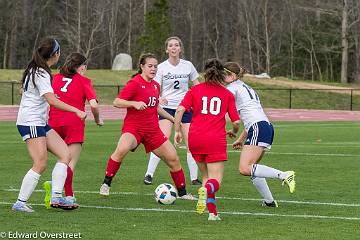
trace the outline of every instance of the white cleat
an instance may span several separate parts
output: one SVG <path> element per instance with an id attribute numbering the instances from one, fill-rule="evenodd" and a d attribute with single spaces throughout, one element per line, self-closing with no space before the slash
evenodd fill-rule
<path id="1" fill-rule="evenodd" d="M 103 183 L 100 188 L 99 194 L 103 196 L 109 196 L 110 188 L 107 184 Z"/>
<path id="2" fill-rule="evenodd" d="M 196 201 L 198 199 L 190 193 L 188 193 L 180 197 L 177 198 L 181 199 L 186 200 Z"/>
<path id="3" fill-rule="evenodd" d="M 15 211 L 30 213 L 34 212 L 34 210 L 29 206 L 24 203 L 18 201 L 12 206 L 12 210 Z"/>
<path id="4" fill-rule="evenodd" d="M 222 219 L 218 216 L 220 215 L 216 215 L 212 213 L 209 213 L 209 215 L 208 220 L 211 221 L 219 221 Z"/>

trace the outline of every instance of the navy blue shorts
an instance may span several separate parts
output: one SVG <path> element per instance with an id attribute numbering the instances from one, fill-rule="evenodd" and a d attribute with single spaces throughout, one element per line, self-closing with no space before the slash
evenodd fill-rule
<path id="1" fill-rule="evenodd" d="M 192 118 L 192 111 L 188 112 L 185 112 L 182 118 L 181 122 L 184 123 L 190 123 Z M 163 108 L 164 110 L 174 117 L 175 115 L 176 109 L 164 108 Z M 159 120 L 166 119 L 161 116 L 159 116 Z"/>
<path id="2" fill-rule="evenodd" d="M 270 149 L 273 141 L 274 133 L 273 125 L 269 122 L 265 121 L 261 121 L 252 125 L 248 131 L 247 140 L 246 138 L 245 145 L 254 145 L 259 146 Z"/>
<path id="3" fill-rule="evenodd" d="M 41 126 L 31 126 L 17 125 L 18 130 L 20 134 L 22 137 L 23 141 L 25 141 L 30 138 L 45 137 L 46 137 L 47 132 L 51 130 L 52 129 L 49 125 Z"/>

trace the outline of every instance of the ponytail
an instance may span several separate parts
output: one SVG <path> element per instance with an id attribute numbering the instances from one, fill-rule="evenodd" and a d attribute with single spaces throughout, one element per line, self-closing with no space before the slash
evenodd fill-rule
<path id="1" fill-rule="evenodd" d="M 224 84 L 225 78 L 224 66 L 223 65 L 218 59 L 212 58 L 214 59 L 208 59 L 205 64 L 205 75 L 204 73 L 205 82 L 211 84 L 216 85 L 220 85 Z"/>

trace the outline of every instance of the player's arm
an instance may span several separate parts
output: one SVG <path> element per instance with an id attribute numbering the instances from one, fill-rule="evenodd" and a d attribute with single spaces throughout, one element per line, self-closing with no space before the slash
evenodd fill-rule
<path id="1" fill-rule="evenodd" d="M 102 126 L 104 124 L 103 120 L 100 116 L 99 105 L 96 99 L 91 99 L 89 102 L 92 114 L 93 114 L 95 123 L 99 126 Z"/>
<path id="2" fill-rule="evenodd" d="M 227 135 L 231 138 L 235 138 L 237 135 L 237 133 L 239 129 L 239 125 L 240 121 L 238 120 L 234 122 L 232 122 L 232 130 L 227 131 Z"/>
<path id="3" fill-rule="evenodd" d="M 245 140 L 247 137 L 247 133 L 245 129 L 244 129 L 237 140 L 232 144 L 234 150 L 235 149 L 241 149 L 243 145 Z"/>
<path id="4" fill-rule="evenodd" d="M 55 94 L 51 92 L 48 92 L 44 94 L 43 95 L 50 106 L 57 108 L 61 110 L 75 113 L 80 119 L 85 120 L 85 119 L 87 115 L 86 113 L 72 106 L 67 104 L 56 98 Z"/>
<path id="5" fill-rule="evenodd" d="M 177 146 L 181 143 L 182 139 L 181 128 L 181 120 L 186 110 L 181 104 L 177 109 L 175 115 L 175 119 L 174 123 L 175 133 L 174 140 L 175 146 Z"/>
<path id="6" fill-rule="evenodd" d="M 200 83 L 199 80 L 200 75 L 199 77 L 192 81 L 192 86 L 194 86 Z"/>
<path id="7" fill-rule="evenodd" d="M 147 108 L 147 104 L 141 101 L 131 101 L 119 98 L 115 98 L 114 103 L 113 101 L 113 106 L 119 108 L 134 108 L 138 110 L 143 110 Z"/>
<path id="8" fill-rule="evenodd" d="M 174 117 L 172 116 L 162 108 L 163 107 L 158 106 L 157 111 L 160 116 L 172 122 L 173 124 L 174 122 Z"/>

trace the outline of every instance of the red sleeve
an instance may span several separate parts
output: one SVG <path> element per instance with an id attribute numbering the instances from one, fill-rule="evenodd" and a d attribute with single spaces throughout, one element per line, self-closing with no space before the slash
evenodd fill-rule
<path id="1" fill-rule="evenodd" d="M 186 94 L 183 99 L 181 103 L 179 104 L 182 106 L 186 109 L 187 112 L 191 112 L 190 111 L 193 104 L 193 91 L 191 88 Z"/>
<path id="2" fill-rule="evenodd" d="M 130 80 L 120 92 L 117 97 L 118 98 L 126 100 L 132 100 L 132 99 L 136 94 L 138 85 L 135 81 L 131 80 Z"/>
<path id="3" fill-rule="evenodd" d="M 87 101 L 89 101 L 93 99 L 97 100 L 97 98 L 95 90 L 90 79 L 84 78 L 83 84 L 84 88 L 85 94 Z"/>
<path id="4" fill-rule="evenodd" d="M 228 110 L 229 116 L 232 122 L 234 122 L 240 120 L 239 114 L 238 113 L 236 107 L 235 99 L 232 93 L 230 91 L 229 94 L 230 92 L 229 97 L 229 101 Z"/>

